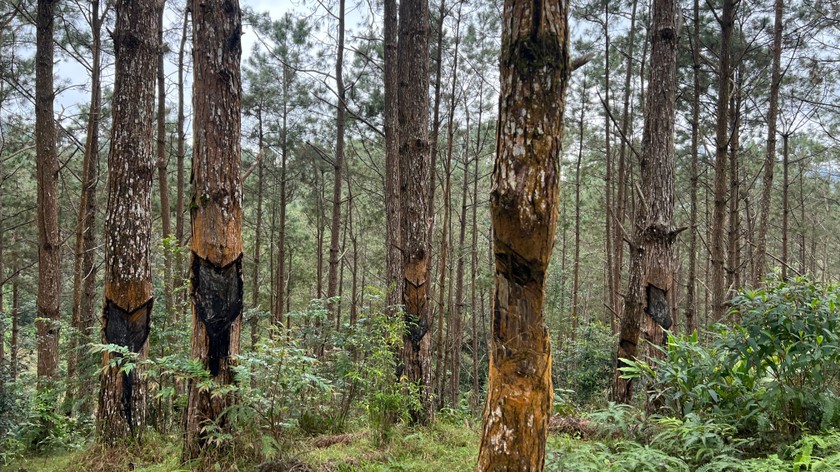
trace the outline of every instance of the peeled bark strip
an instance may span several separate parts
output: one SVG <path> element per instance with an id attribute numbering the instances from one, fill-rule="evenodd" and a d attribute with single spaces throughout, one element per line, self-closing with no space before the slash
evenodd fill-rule
<path id="1" fill-rule="evenodd" d="M 192 227 L 192 309 L 193 327 L 191 353 L 221 386 L 233 382 L 232 360 L 239 352 L 243 299 L 241 223 L 242 225 L 240 142 L 241 77 L 240 73 L 241 37 L 241 13 L 237 0 L 193 0 L 192 5 L 194 28 L 193 54 L 194 64 L 194 130 L 191 215 Z M 219 415 L 234 400 L 229 396 L 213 395 L 212 391 L 199 388 L 194 380 L 190 382 L 184 455 L 188 458 L 196 458 L 206 445 L 203 428 L 212 422 L 221 427 Z"/>
<path id="2" fill-rule="evenodd" d="M 152 224 L 151 205 L 151 191 L 154 169 L 153 138 L 155 84 L 160 25 L 158 19 L 161 3 L 155 0 L 142 0 L 116 4 L 116 27 L 113 35 L 116 59 L 113 104 L 113 123 L 109 156 L 109 178 L 105 240 L 105 299 L 102 322 L 102 342 L 126 347 L 132 353 L 146 354 L 153 300 L 151 275 L 150 246 Z M 100 440 L 112 444 L 123 438 L 136 436 L 145 419 L 144 389 L 137 368 L 126 374 L 121 372 L 119 367 L 108 367 L 116 354 L 104 353 L 102 362 L 105 369 L 100 376 L 100 390 L 97 426 Z"/>
<path id="3" fill-rule="evenodd" d="M 431 345 L 429 310 L 427 299 L 429 264 L 428 244 L 431 210 L 428 197 L 431 180 L 431 144 L 429 138 L 428 56 L 429 52 L 429 9 L 427 0 L 403 0 L 400 4 L 399 44 L 398 49 L 399 87 L 398 108 L 401 191 L 401 224 L 403 251 L 403 302 L 405 314 L 406 331 L 398 375 L 421 386 L 422 409 L 411 413 L 415 421 L 426 421 L 431 413 Z"/>
<path id="4" fill-rule="evenodd" d="M 618 369 L 624 365 L 623 359 L 632 359 L 636 356 L 640 332 L 650 345 L 663 345 L 665 341 L 664 329 L 671 328 L 675 264 L 672 247 L 678 232 L 673 228 L 675 159 L 674 132 L 676 89 L 676 53 L 679 33 L 677 23 L 678 10 L 675 0 L 655 0 L 653 6 L 653 27 L 651 34 L 650 84 L 648 98 L 645 104 L 645 125 L 643 137 L 643 149 L 640 161 L 641 190 L 630 257 L 630 277 L 625 303 L 625 309 L 620 328 L 618 352 Z M 615 381 L 615 401 L 629 402 L 632 396 L 632 382 L 621 377 L 621 373 L 617 368 Z M 649 350 L 648 355 L 655 355 L 654 350 Z"/>
<path id="5" fill-rule="evenodd" d="M 559 167 L 565 94 L 569 73 L 567 6 L 565 2 L 520 2 L 505 0 L 500 72 L 501 80 L 500 116 L 497 132 L 497 152 L 491 196 L 491 217 L 494 234 L 495 275 L 489 379 L 477 470 L 543 470 L 548 423 L 553 399 L 550 344 L 543 314 L 546 272 L 553 247 L 559 199 Z"/>

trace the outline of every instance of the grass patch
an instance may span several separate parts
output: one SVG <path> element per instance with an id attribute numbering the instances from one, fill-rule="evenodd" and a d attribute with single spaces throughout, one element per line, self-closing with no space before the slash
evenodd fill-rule
<path id="1" fill-rule="evenodd" d="M 390 442 L 378 447 L 374 443 L 371 434 L 364 432 L 356 433 L 353 440 L 346 442 L 338 442 L 327 447 L 312 447 L 301 454 L 300 459 L 316 471 L 427 471 L 431 470 L 464 471 L 474 470 L 478 450 L 479 432 L 472 427 L 468 428 L 463 424 L 438 422 L 426 427 L 410 427 L 403 425 L 397 426 Z"/>

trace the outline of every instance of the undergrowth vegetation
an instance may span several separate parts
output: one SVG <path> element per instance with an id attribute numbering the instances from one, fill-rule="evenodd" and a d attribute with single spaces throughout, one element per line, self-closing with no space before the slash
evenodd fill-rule
<path id="1" fill-rule="evenodd" d="M 277 325 L 256 336 L 238 360 L 236 386 L 218 387 L 194 361 L 177 349 L 161 349 L 164 355 L 143 360 L 127 355 L 120 360 L 122 369 L 139 369 L 147 380 L 150 397 L 148 423 L 139 445 L 127 445 L 114 455 L 95 443 L 95 430 L 89 416 L 64 413 L 54 407 L 62 403 L 62 382 L 35 391 L 27 375 L 8 385 L 0 397 L 1 416 L 0 467 L 10 470 L 82 470 L 86 472 L 113 470 L 292 470 L 296 471 L 473 470 L 482 418 L 465 393 L 457 406 L 441 409 L 431 425 L 409 426 L 410 411 L 418 406 L 418 388 L 396 378 L 393 367 L 403 325 L 400 314 L 384 310 L 381 292 L 368 288 L 364 310 L 353 324 L 346 323 L 340 332 L 318 328 L 326 325 L 328 301 L 314 301 L 308 309 L 290 314 L 293 331 Z M 575 339 L 555 348 L 555 407 L 545 464 L 549 471 L 840 471 L 840 401 L 837 396 L 840 371 L 840 311 L 837 287 L 799 279 L 791 281 L 769 280 L 766 289 L 742 292 L 731 303 L 732 324 L 716 326 L 710 333 L 670 335 L 662 360 L 633 360 L 623 373 L 636 381 L 639 397 L 634 405 L 607 403 L 615 358 L 609 327 L 595 323 L 582 326 Z M 212 445 L 226 446 L 194 463 L 181 462 L 181 430 L 185 385 L 189 380 L 220 394 L 234 394 L 239 400 L 207 429 Z M 268 318 L 268 314 L 254 309 L 247 314 L 248 321 Z M 179 343 L 176 335 L 158 340 L 164 347 Z M 87 347 L 97 354 L 112 348 L 104 344 Z"/>

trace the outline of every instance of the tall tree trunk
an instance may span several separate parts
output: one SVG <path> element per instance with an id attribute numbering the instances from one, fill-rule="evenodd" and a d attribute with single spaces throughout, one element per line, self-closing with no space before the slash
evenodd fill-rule
<path id="1" fill-rule="evenodd" d="M 714 198 L 711 235 L 711 284 L 713 321 L 718 322 L 724 317 L 726 298 L 725 276 L 724 229 L 726 217 L 727 191 L 726 165 L 729 140 L 728 112 L 731 76 L 731 48 L 736 6 L 735 0 L 723 0 L 723 8 L 719 18 L 721 29 L 721 40 L 718 70 L 719 76 L 718 89 L 716 135 Z"/>
<path id="2" fill-rule="evenodd" d="M 458 52 L 460 39 L 459 31 L 460 25 L 460 10 L 459 10 L 455 28 L 452 76 L 450 91 L 450 98 L 447 121 L 447 144 L 446 159 L 444 163 L 444 221 L 441 236 L 440 271 L 440 293 L 438 306 L 442 320 L 445 312 L 450 318 L 449 334 L 454 336 L 451 341 L 455 342 L 455 322 L 460 328 L 460 321 L 456 321 L 452 318 L 461 316 L 457 308 L 452 306 L 452 300 L 450 296 L 448 310 L 444 305 L 444 290 L 445 274 L 448 252 L 447 242 L 452 238 L 451 227 L 452 212 L 451 205 L 452 192 L 451 183 L 454 142 L 457 83 Z M 438 332 L 438 349 L 443 349 L 442 337 L 442 330 Z M 457 403 L 457 394 L 453 391 L 450 396 L 453 408 Z M 443 385 L 444 383 L 439 371 L 436 371 L 436 377 Z M 454 370 L 452 382 L 456 382 Z M 452 282 L 450 273 L 450 288 Z M 429 211 L 434 212 L 433 206 Z"/>
<path id="3" fill-rule="evenodd" d="M 605 105 L 604 116 L 605 132 L 604 136 L 605 152 L 605 188 L 604 192 L 605 212 L 605 276 L 604 305 L 606 309 L 606 316 L 613 333 L 615 330 L 615 318 L 613 314 L 613 308 L 617 294 L 615 275 L 613 268 L 614 251 L 613 246 L 613 217 L 611 213 L 613 206 L 613 157 L 611 153 L 610 110 L 610 63 L 609 2 L 604 2 L 604 21 L 603 25 L 605 41 L 604 52 L 604 101 Z"/>
<path id="4" fill-rule="evenodd" d="M 58 353 L 60 306 L 62 281 L 61 266 L 61 239 L 58 217 L 58 175 L 60 170 L 56 149 L 56 140 L 53 105 L 54 101 L 53 74 L 54 45 L 53 41 L 55 0 L 37 0 L 35 71 L 35 118 L 37 197 L 37 217 L 39 247 L 38 256 L 38 287 L 36 304 L 37 358 L 37 375 L 39 380 L 55 378 L 58 374 Z"/>
<path id="5" fill-rule="evenodd" d="M 82 346 L 93 340 L 96 269 L 95 260 L 96 230 L 95 226 L 97 207 L 96 191 L 98 183 L 99 153 L 99 128 L 101 109 L 101 31 L 102 19 L 99 12 L 99 0 L 92 0 L 90 13 L 91 23 L 91 96 L 88 116 L 87 131 L 82 168 L 81 192 L 76 231 L 74 269 L 72 325 L 75 331 L 68 352 L 66 405 L 73 407 L 75 402 L 80 401 L 79 410 L 82 414 L 90 413 L 92 406 L 90 402 L 93 385 L 88 378 L 93 366 L 93 362 L 85 362 L 90 356 L 83 356 Z"/>
<path id="6" fill-rule="evenodd" d="M 729 148 L 729 158 L 730 162 L 729 169 L 729 223 L 727 259 L 728 263 L 727 276 L 727 286 L 729 291 L 738 291 L 741 285 L 740 274 L 741 263 L 740 246 L 740 183 L 738 159 L 740 142 L 742 77 L 742 73 L 739 67 L 730 100 L 731 130 Z"/>
<path id="7" fill-rule="evenodd" d="M 767 246 L 767 234 L 772 195 L 772 187 L 776 157 L 778 102 L 781 79 L 781 59 L 784 7 L 784 0 L 775 0 L 775 16 L 770 94 L 768 105 L 767 122 L 768 132 L 767 136 L 763 178 L 763 185 L 759 210 L 759 221 L 756 233 L 755 268 L 753 275 L 754 281 L 758 282 L 767 272 L 766 260 Z"/>
<path id="8" fill-rule="evenodd" d="M 345 161 L 345 115 L 346 111 L 345 96 L 345 89 L 343 77 L 343 69 L 345 26 L 345 0 L 339 0 L 338 21 L 338 39 L 335 72 L 337 100 L 336 121 L 336 150 L 334 163 L 334 177 L 332 197 L 332 212 L 330 236 L 328 283 L 327 297 L 331 298 L 336 296 L 338 292 L 339 276 L 339 263 L 341 220 L 341 191 Z M 331 305 L 328 315 L 330 320 L 338 317 L 335 305 Z"/>
<path id="9" fill-rule="evenodd" d="M 153 131 L 155 84 L 160 35 L 159 14 L 164 5 L 156 0 L 140 0 L 132 3 L 118 3 L 116 7 L 116 27 L 113 36 L 116 56 L 111 143 L 108 160 L 109 173 L 105 239 L 105 301 L 102 316 L 102 342 L 120 346 L 142 357 L 148 353 L 148 342 L 154 297 L 152 285 L 150 251 L 152 226 L 151 199 L 154 170 Z M 145 422 L 146 410 L 145 387 L 138 368 L 123 373 L 119 353 L 103 353 L 97 426 L 100 441 L 110 445 L 130 437 L 139 438 L 140 428 Z"/>
<path id="10" fill-rule="evenodd" d="M 385 171 L 386 245 L 386 275 L 387 295 L 386 302 L 388 307 L 393 307 L 402 303 L 402 290 L 403 265 L 401 252 L 400 209 L 399 127 L 398 118 L 398 86 L 397 41 L 398 18 L 396 0 L 384 0 L 384 92 L 385 96 L 384 109 L 385 149 L 386 154 Z"/>
<path id="11" fill-rule="evenodd" d="M 178 108 L 177 131 L 177 160 L 176 165 L 177 169 L 176 194 L 176 225 L 175 236 L 176 242 L 180 248 L 186 243 L 184 236 L 185 192 L 185 158 L 186 153 L 185 146 L 186 136 L 185 132 L 184 91 L 184 82 L 185 56 L 190 8 L 188 1 L 185 7 L 178 57 Z M 178 256 L 175 262 L 175 277 L 174 286 L 182 286 L 185 275 L 183 265 L 184 256 Z M 176 312 L 176 320 L 182 320 L 183 311 L 180 307 Z"/>
<path id="12" fill-rule="evenodd" d="M 20 313 L 19 278 L 16 274 L 12 280 L 12 321 L 10 347 L 10 380 L 13 382 L 17 381 L 19 364 L 19 343 L 20 321 Z M 17 274 L 18 270 L 17 264 L 14 265 L 14 273 Z"/>
<path id="13" fill-rule="evenodd" d="M 801 159 L 799 162 L 799 176 L 798 180 L 799 186 L 799 201 L 800 217 L 799 228 L 800 236 L 799 247 L 800 251 L 799 258 L 799 273 L 803 275 L 807 275 L 808 269 L 806 262 L 806 253 L 807 223 L 805 204 L 805 192 L 804 187 L 805 167 Z M 812 276 L 816 274 L 811 274 Z"/>
<path id="14" fill-rule="evenodd" d="M 783 201 L 782 224 L 782 241 L 781 272 L 782 280 L 787 280 L 788 276 L 789 248 L 789 215 L 790 211 L 789 198 L 789 189 L 790 185 L 789 172 L 789 133 L 784 133 L 783 138 L 783 193 L 782 197 Z"/>
<path id="15" fill-rule="evenodd" d="M 616 317 L 620 320 L 622 316 L 624 304 L 620 292 L 620 282 L 622 278 L 622 269 L 625 243 L 623 227 L 625 220 L 627 198 L 626 194 L 627 184 L 627 150 L 630 145 L 626 141 L 630 136 L 630 127 L 632 123 L 632 117 L 630 111 L 630 103 L 632 92 L 633 52 L 635 43 L 637 0 L 633 0 L 632 3 L 627 46 L 621 133 L 625 138 L 621 140 L 619 148 L 619 158 L 617 172 L 616 200 L 614 216 L 615 220 L 614 229 L 614 238 L 613 277 L 615 294 L 613 308 Z"/>
<path id="16" fill-rule="evenodd" d="M 256 310 L 260 308 L 260 279 L 262 227 L 263 209 L 264 171 L 265 150 L 264 145 L 263 122 L 263 109 L 261 104 L 257 110 L 259 150 L 257 160 L 257 193 L 256 200 L 257 206 L 256 210 L 254 256 L 254 263 L 252 275 L 252 308 Z M 251 331 L 250 335 L 252 350 L 258 339 L 259 317 L 255 316 L 251 321 Z"/>
<path id="17" fill-rule="evenodd" d="M 464 275 L 465 265 L 464 256 L 466 248 L 465 244 L 467 220 L 467 202 L 470 160 L 465 158 L 461 198 L 462 203 L 459 224 L 460 224 L 455 287 L 455 307 L 452 330 L 453 348 L 451 388 L 451 405 L 457 409 L 460 391 L 460 376 L 461 354 L 463 342 L 463 321 L 465 301 L 464 296 Z"/>
<path id="18" fill-rule="evenodd" d="M 473 170 L 472 195 L 471 222 L 471 257 L 470 270 L 471 276 L 470 291 L 470 307 L 471 317 L 472 339 L 473 371 L 473 406 L 476 410 L 480 402 L 480 388 L 478 375 L 479 371 L 479 335 L 477 323 L 478 312 L 477 301 L 476 285 L 478 273 L 478 243 L 477 238 L 478 234 L 477 219 L 478 195 L 478 173 L 480 148 L 477 145 L 474 159 L 475 163 Z M 477 133 L 480 136 L 482 123 L 481 118 L 481 106 L 479 110 Z"/>
<path id="19" fill-rule="evenodd" d="M 578 135 L 579 139 L 578 146 L 578 153 L 575 168 L 575 233 L 572 300 L 572 312 L 571 316 L 572 320 L 571 334 L 570 338 L 573 343 L 576 341 L 580 314 L 580 257 L 581 227 L 581 170 L 583 154 L 583 146 L 584 120 L 586 108 L 586 83 L 584 78 L 581 90 L 581 106 L 580 117 L 578 123 Z"/>
<path id="20" fill-rule="evenodd" d="M 650 34 L 651 46 L 650 75 L 648 98 L 645 104 L 645 124 L 640 162 L 641 192 L 637 209 L 634 234 L 631 246 L 630 273 L 625 305 L 625 314 L 622 320 L 617 356 L 619 369 L 625 365 L 622 359 L 633 359 L 637 354 L 640 330 L 647 342 L 656 347 L 665 343 L 664 330 L 672 326 L 671 310 L 675 263 L 672 246 L 678 233 L 673 227 L 675 158 L 674 131 L 676 91 L 676 55 L 678 40 L 678 9 L 676 0 L 654 0 L 652 29 Z M 621 377 L 621 371 L 617 369 L 615 379 L 615 399 L 626 404 L 632 398 L 632 382 Z"/>
<path id="21" fill-rule="evenodd" d="M 427 0 L 401 0 L 400 5 L 400 15 L 398 57 L 398 67 L 400 72 L 399 93 L 399 119 L 401 198 L 401 227 L 403 242 L 404 280 L 403 303 L 405 307 L 406 330 L 399 374 L 420 386 L 422 408 L 411 413 L 415 421 L 427 421 L 431 414 L 431 385 L 429 319 L 429 309 L 427 301 L 429 254 L 428 241 L 432 210 L 429 206 L 429 187 L 431 183 L 431 145 L 428 132 L 429 99 L 428 95 L 429 11 Z"/>
<path id="22" fill-rule="evenodd" d="M 435 66 L 434 93 L 430 142 L 431 142 L 430 175 L 430 183 L 428 191 L 428 207 L 430 215 L 435 215 L 435 200 L 438 148 L 440 124 L 440 111 L 442 99 L 442 62 L 445 30 L 443 26 L 446 15 L 446 0 L 440 0 L 435 32 L 437 37 L 434 62 Z M 441 235 L 441 252 L 439 256 L 443 263 L 440 267 L 439 286 L 440 294 L 437 313 L 437 340 L 430 348 L 430 351 L 436 347 L 435 356 L 435 371 L 432 377 L 436 387 L 436 397 L 439 398 L 441 373 L 443 367 L 445 350 L 443 345 L 444 337 L 444 309 L 443 305 L 445 276 L 444 271 L 446 255 L 446 230 L 448 226 L 445 222 Z M 427 251 L 429 255 L 429 263 L 431 266 L 431 247 L 434 240 L 434 228 L 435 218 L 432 217 L 428 226 Z M 427 293 L 428 304 L 432 301 L 434 285 L 430 283 Z M 434 325 L 435 309 L 430 306 L 430 322 Z M 434 275 L 430 267 L 428 276 L 432 280 Z M 441 183 L 443 187 L 445 192 L 445 183 Z M 444 196 L 444 202 L 446 202 L 448 197 Z"/>
<path id="23" fill-rule="evenodd" d="M 684 331 L 689 334 L 695 331 L 697 327 L 696 319 L 697 315 L 696 285 L 697 273 L 698 205 L 698 155 L 700 120 L 700 32 L 699 0 L 693 0 L 693 28 L 691 40 L 691 46 L 693 73 L 691 140 L 691 174 L 690 179 L 691 193 L 690 198 L 689 261 L 688 278 L 686 286 L 686 293 L 685 322 Z"/>
<path id="24" fill-rule="evenodd" d="M 192 258 L 191 278 L 193 324 L 191 353 L 220 385 L 229 385 L 234 381 L 233 362 L 240 349 L 241 316 L 243 303 L 242 252 L 242 196 L 240 159 L 241 55 L 241 14 L 237 0 L 193 0 L 192 5 L 194 24 L 193 59 L 194 63 L 193 100 L 194 104 L 193 191 L 191 206 L 192 234 L 191 240 Z M 224 429 L 224 423 L 219 424 L 219 416 L 233 401 L 230 395 L 218 395 L 202 386 L 194 379 L 190 383 L 184 454 L 188 458 L 195 458 L 207 444 L 205 428 L 212 421 Z"/>
<path id="25" fill-rule="evenodd" d="M 553 400 L 550 341 L 544 318 L 545 279 L 553 246 L 558 210 L 559 165 L 566 87 L 570 71 L 568 45 L 567 2 L 520 2 L 506 0 L 504 6 L 500 69 L 501 89 L 496 158 L 491 195 L 491 220 L 494 231 L 495 271 L 491 353 L 487 402 L 485 408 L 477 470 L 519 470 L 542 471 L 544 467 L 545 445 Z"/>
<path id="26" fill-rule="evenodd" d="M 3 222 L 2 202 L 0 202 L 0 242 L 0 271 L 0 396 L 3 396 L 6 377 L 6 363 L 5 344 L 6 322 L 6 315 L 4 295 L 4 286 L 6 279 L 5 272 L 4 247 L 6 240 L 3 236 L 2 220 Z M 3 165 L 0 161 L 0 182 L 3 182 Z M 0 199 L 2 199 L 2 189 L 0 189 Z"/>
<path id="27" fill-rule="evenodd" d="M 164 59 L 166 48 L 163 37 L 164 8 L 160 8 L 159 21 L 160 25 L 159 40 L 157 80 L 157 140 L 156 144 L 157 158 L 158 183 L 160 203 L 162 239 L 166 240 L 172 236 L 171 219 L 171 211 L 167 168 L 169 159 L 166 149 L 166 97 Z M 172 272 L 174 252 L 167 243 L 164 247 L 164 278 L 163 282 L 165 309 L 168 317 L 174 315 L 174 281 Z"/>
<path id="28" fill-rule="evenodd" d="M 324 212 L 323 208 L 324 198 L 324 193 L 325 173 L 322 169 L 318 171 L 317 180 L 316 213 L 315 217 L 316 223 L 316 261 L 317 265 L 316 274 L 316 293 L 315 298 L 323 298 L 325 295 L 323 289 L 323 264 L 324 228 Z"/>
<path id="29" fill-rule="evenodd" d="M 358 276 L 359 249 L 358 244 L 358 234 L 354 225 L 353 215 L 354 207 L 354 199 L 351 182 L 348 174 L 347 178 L 348 200 L 347 220 L 353 252 L 353 258 L 351 272 L 352 279 L 351 284 L 351 295 L 349 315 L 349 322 L 350 326 L 354 326 L 358 318 L 358 307 L 361 296 L 359 293 Z"/>
<path id="30" fill-rule="evenodd" d="M 279 182 L 278 225 L 276 265 L 276 276 L 274 288 L 275 297 L 273 309 L 275 326 L 280 326 L 284 319 L 286 298 L 285 289 L 286 275 L 285 271 L 286 245 L 286 188 L 288 153 L 288 127 L 287 88 L 288 82 L 284 80 L 282 123 L 281 136 L 281 162 Z"/>

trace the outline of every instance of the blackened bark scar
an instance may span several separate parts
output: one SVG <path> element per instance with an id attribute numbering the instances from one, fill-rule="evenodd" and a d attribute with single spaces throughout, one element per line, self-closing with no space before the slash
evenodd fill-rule
<path id="1" fill-rule="evenodd" d="M 221 268 L 193 253 L 192 276 L 192 293 L 197 317 L 204 324 L 209 341 L 208 367 L 213 377 L 219 374 L 221 362 L 229 356 L 230 336 L 230 329 L 235 320 L 241 315 L 243 306 L 243 296 L 242 255 L 226 266 Z"/>
<path id="2" fill-rule="evenodd" d="M 110 300 L 106 299 L 105 313 L 106 317 L 105 332 L 105 339 L 108 343 L 126 347 L 133 353 L 139 353 L 149 336 L 151 316 L 154 298 L 150 298 L 147 302 L 130 312 L 120 307 Z"/>
<path id="3" fill-rule="evenodd" d="M 649 283 L 646 288 L 647 304 L 646 313 L 650 316 L 664 329 L 669 329 L 673 323 L 670 312 L 671 312 L 668 302 L 667 296 L 667 292 Z"/>

